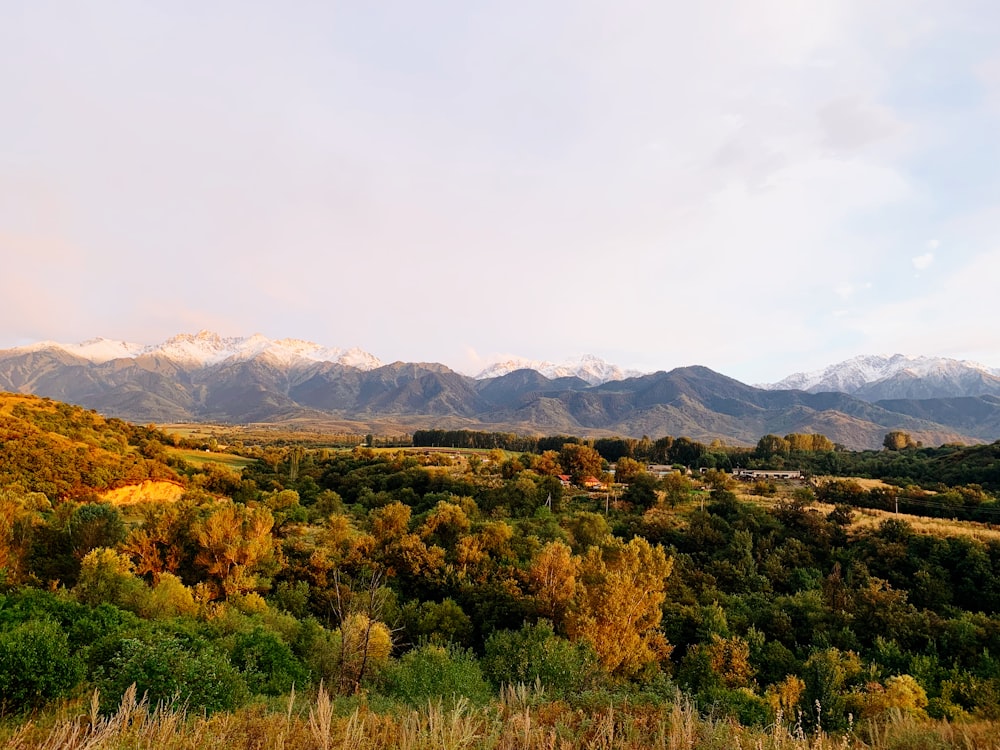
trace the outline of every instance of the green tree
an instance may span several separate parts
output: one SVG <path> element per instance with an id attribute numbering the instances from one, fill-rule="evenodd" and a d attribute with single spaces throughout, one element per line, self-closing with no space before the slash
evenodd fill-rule
<path id="1" fill-rule="evenodd" d="M 693 441 L 686 437 L 679 437 L 671 443 L 667 453 L 668 459 L 670 462 L 690 467 L 697 465 L 698 461 L 706 452 L 706 446 L 699 442 Z"/>
<path id="2" fill-rule="evenodd" d="M 687 500 L 693 488 L 691 481 L 677 470 L 666 475 L 661 481 L 661 486 L 664 492 L 666 502 L 670 507 L 674 507 L 678 504 Z"/>
<path id="3" fill-rule="evenodd" d="M 107 548 L 94 548 L 82 560 L 78 582 L 72 591 L 78 600 L 92 606 L 107 602 L 134 612 L 143 610 L 150 597 L 150 593 L 144 582 L 134 574 L 134 567 L 127 556 Z"/>
<path id="4" fill-rule="evenodd" d="M 642 510 L 652 508 L 657 504 L 659 496 L 658 491 L 659 483 L 655 477 L 650 474 L 643 472 L 634 477 L 622 496 L 623 500 L 630 503 L 636 508 Z"/>
<path id="5" fill-rule="evenodd" d="M 124 541 L 126 533 L 125 527 L 120 514 L 116 508 L 106 503 L 90 503 L 80 506 L 71 516 L 68 529 L 74 555 L 80 560 L 93 549 L 100 547 L 114 548 Z"/>
<path id="6" fill-rule="evenodd" d="M 851 685 L 862 673 L 862 666 L 859 657 L 853 652 L 844 652 L 834 648 L 814 651 L 806 661 L 802 670 L 806 688 L 803 698 L 805 713 L 812 717 L 815 727 L 829 730 L 843 728 L 847 723 L 846 710 L 847 706 L 846 697 Z"/>
<path id="7" fill-rule="evenodd" d="M 507 630 L 496 631 L 486 640 L 483 668 L 493 685 L 498 688 L 504 685 L 533 684 L 537 680 L 557 697 L 570 697 L 589 687 L 598 671 L 597 657 L 588 644 L 571 642 L 555 634 L 551 624 L 543 620 L 536 624 L 526 625 L 517 631 Z"/>
<path id="8" fill-rule="evenodd" d="M 41 620 L 25 622 L 6 632 L 0 633 L 0 701 L 6 710 L 17 712 L 38 708 L 50 700 L 69 695 L 83 676 L 83 664 L 70 650 L 67 636 L 55 622 Z"/>
<path id="9" fill-rule="evenodd" d="M 407 638 L 410 643 L 425 641 L 441 645 L 450 642 L 464 646 L 468 646 L 472 636 L 473 628 L 471 620 L 457 603 L 452 598 L 447 598 L 440 602 L 427 601 L 423 602 L 411 601 L 402 607 L 400 615 Z"/>
<path id="10" fill-rule="evenodd" d="M 572 537 L 572 545 L 575 552 L 582 552 L 592 546 L 601 544 L 607 538 L 611 532 L 608 522 L 602 514 L 586 511 L 578 511 L 564 521 L 565 527 Z"/>
<path id="11" fill-rule="evenodd" d="M 772 459 L 776 456 L 786 456 L 790 450 L 790 446 L 789 441 L 776 435 L 769 434 L 762 437 L 758 442 L 755 452 L 757 457 L 766 460 Z"/>

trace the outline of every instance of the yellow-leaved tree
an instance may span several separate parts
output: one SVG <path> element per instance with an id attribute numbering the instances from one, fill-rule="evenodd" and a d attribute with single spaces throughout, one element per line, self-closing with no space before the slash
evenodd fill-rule
<path id="1" fill-rule="evenodd" d="M 573 556 L 570 547 L 557 539 L 548 543 L 537 553 L 531 563 L 528 575 L 529 589 L 534 596 L 539 614 L 550 620 L 557 629 L 562 627 L 567 609 L 576 593 L 579 558 Z"/>
<path id="2" fill-rule="evenodd" d="M 25 563 L 36 527 L 43 523 L 36 510 L 50 507 L 47 498 L 40 493 L 23 493 L 7 488 L 0 490 L 0 571 L 8 585 L 20 583 L 25 573 Z"/>
<path id="3" fill-rule="evenodd" d="M 672 561 L 660 545 L 653 546 L 640 536 L 626 543 L 614 538 L 601 547 L 591 546 L 581 558 L 575 594 L 566 618 L 566 631 L 572 640 L 584 640 L 592 645 L 603 667 L 610 673 L 626 676 L 638 675 L 644 668 L 667 659 L 672 649 L 659 627 L 666 580 L 672 569 Z"/>
<path id="4" fill-rule="evenodd" d="M 204 570 L 227 598 L 254 590 L 258 584 L 257 573 L 274 560 L 274 541 L 272 536 L 273 516 L 265 506 L 248 507 L 227 500 L 219 502 L 210 514 L 194 527 L 194 536 L 200 546 L 194 562 Z"/>

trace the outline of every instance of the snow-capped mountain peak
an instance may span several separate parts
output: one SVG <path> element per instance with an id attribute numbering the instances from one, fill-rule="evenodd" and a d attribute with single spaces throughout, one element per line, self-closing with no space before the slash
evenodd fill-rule
<path id="1" fill-rule="evenodd" d="M 531 360 L 517 357 L 494 363 L 476 375 L 476 380 L 503 376 L 519 369 L 532 369 L 549 378 L 570 377 L 578 377 L 593 385 L 615 380 L 620 380 L 641 375 L 639 371 L 622 369 L 594 355 L 586 354 L 559 364 L 546 361 Z"/>
<path id="2" fill-rule="evenodd" d="M 101 338 L 94 338 L 75 344 L 65 344 L 48 340 L 17 348 L 18 351 L 29 352 L 37 352 L 52 349 L 57 349 L 96 363 L 101 363 L 115 359 L 136 357 L 145 349 L 144 345 Z"/>
<path id="3" fill-rule="evenodd" d="M 772 384 L 762 384 L 757 387 L 771 390 L 794 389 L 813 392 L 836 391 L 852 394 L 863 388 L 900 376 L 928 379 L 957 379 L 978 373 L 991 377 L 1000 376 L 1000 371 L 974 362 L 938 357 L 894 355 L 861 355 L 816 371 L 796 373 Z"/>
<path id="4" fill-rule="evenodd" d="M 147 345 L 97 338 L 77 344 L 65 344 L 49 341 L 41 342 L 20 348 L 16 351 L 42 351 L 48 349 L 58 349 L 98 364 L 116 359 L 135 358 L 143 355 L 158 356 L 190 366 L 207 367 L 232 359 L 244 360 L 265 356 L 283 365 L 290 365 L 299 362 L 331 362 L 366 370 L 375 369 L 383 364 L 373 355 L 356 348 L 346 350 L 321 346 L 315 343 L 296 339 L 271 340 L 260 334 L 244 337 L 223 337 L 213 332 L 203 330 L 196 334 L 178 334 L 159 344 Z"/>
<path id="5" fill-rule="evenodd" d="M 196 334 L 178 334 L 157 345 L 149 346 L 144 349 L 143 354 L 155 354 L 175 361 L 206 366 L 219 363 L 239 352 L 240 345 L 252 339 L 224 338 L 215 333 L 204 330 Z"/>

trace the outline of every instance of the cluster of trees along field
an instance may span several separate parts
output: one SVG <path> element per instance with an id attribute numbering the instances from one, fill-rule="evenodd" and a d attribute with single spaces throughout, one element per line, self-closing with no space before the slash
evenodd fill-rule
<path id="1" fill-rule="evenodd" d="M 153 701 L 176 698 L 201 711 L 231 710 L 253 699 L 324 684 L 335 691 L 416 706 L 435 696 L 459 695 L 484 704 L 505 684 L 538 683 L 548 698 L 583 707 L 621 701 L 664 703 L 683 690 L 704 710 L 761 726 L 779 717 L 832 729 L 894 710 L 938 718 L 1000 718 L 1000 542 L 918 533 L 895 518 L 871 527 L 852 525 L 859 507 L 909 503 L 908 512 L 985 515 L 996 508 L 996 456 L 1000 445 L 927 449 L 905 444 L 863 454 L 838 450 L 821 436 L 768 436 L 754 449 L 705 446 L 685 438 L 655 440 L 541 438 L 504 452 L 500 439 L 460 433 L 458 440 L 495 440 L 490 451 L 477 454 L 243 446 L 256 460 L 240 472 L 214 464 L 187 464 L 172 451 L 178 439 L 45 400 L 24 398 L 0 413 L 0 706 L 14 715 L 99 688 L 103 708 L 112 709 L 132 682 Z M 787 487 L 760 482 L 748 488 L 772 504 L 741 501 L 721 466 L 796 466 L 815 473 L 894 477 L 896 487 L 869 491 L 851 480 Z M 142 479 L 171 479 L 185 488 L 176 502 L 115 506 L 99 500 L 98 491 Z M 606 474 L 609 459 L 616 462 L 616 492 L 591 494 L 559 481 Z M 650 462 L 707 468 L 704 472 L 651 475 Z M 456 442 L 426 431 L 413 437 L 416 445 Z M 836 507 L 823 513 L 815 507 L 816 493 Z"/>

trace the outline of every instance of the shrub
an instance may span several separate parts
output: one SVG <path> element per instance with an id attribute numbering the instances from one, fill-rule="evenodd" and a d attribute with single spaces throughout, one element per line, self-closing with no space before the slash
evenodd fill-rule
<path id="1" fill-rule="evenodd" d="M 49 700 L 68 695 L 76 686 L 82 677 L 84 670 L 81 660 L 71 652 L 67 636 L 58 625 L 50 621 L 29 621 L 17 626 L 11 630 L 0 634 L 0 698 L 4 709 L 18 712 L 39 707 Z"/>
<path id="2" fill-rule="evenodd" d="M 586 643 L 575 644 L 555 634 L 550 623 L 542 621 L 533 625 L 526 625 L 519 631 L 497 631 L 486 641 L 483 667 L 488 677 L 495 687 L 540 681 L 543 686 L 559 696 L 567 696 L 585 689 L 595 673 L 599 671 L 596 654 Z"/>
<path id="3" fill-rule="evenodd" d="M 452 644 L 442 645 L 426 643 L 402 656 L 396 663 L 390 665 L 383 675 L 382 688 L 385 694 L 414 706 L 420 706 L 435 698 L 453 699 L 462 697 L 474 704 L 485 704 L 491 696 L 491 691 L 474 656 L 470 652 Z"/>
<path id="4" fill-rule="evenodd" d="M 194 711 L 209 713 L 234 709 L 248 698 L 247 686 L 238 671 L 221 655 L 209 649 L 200 651 L 185 649 L 177 640 L 170 638 L 147 641 L 139 638 L 127 638 L 120 641 L 117 653 L 98 670 L 97 683 L 101 696 L 101 708 L 105 711 L 114 710 L 128 686 L 135 682 L 138 695 L 146 695 L 151 703 L 178 701 Z"/>
<path id="5" fill-rule="evenodd" d="M 288 645 L 274 634 L 259 627 L 250 632 L 238 635 L 231 655 L 231 663 L 241 671 L 249 689 L 254 693 L 275 696 L 288 693 L 294 685 L 302 686 L 307 680 L 307 673 Z"/>
<path id="6" fill-rule="evenodd" d="M 704 709 L 709 709 L 712 715 L 717 718 L 735 718 L 742 726 L 764 726 L 772 720 L 771 712 L 767 701 L 748 688 L 731 689 L 722 687 L 715 687 L 698 695 L 698 702 Z"/>
<path id="7" fill-rule="evenodd" d="M 409 602 L 401 608 L 401 614 L 407 635 L 412 643 L 425 639 L 441 644 L 451 641 L 463 645 L 468 645 L 473 629 L 471 620 L 454 600 L 448 598 L 441 602 Z"/>

